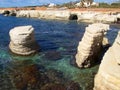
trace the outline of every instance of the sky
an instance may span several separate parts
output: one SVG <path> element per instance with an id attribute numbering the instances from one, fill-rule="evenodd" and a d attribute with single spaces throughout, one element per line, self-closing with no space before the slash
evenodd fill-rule
<path id="1" fill-rule="evenodd" d="M 62 3 L 73 1 L 77 1 L 75 0 L 0 0 L 0 7 L 17 7 L 28 6 L 32 6 L 46 4 L 53 3 L 57 4 Z M 109 3 L 117 1 L 118 0 L 93 0 L 96 2 L 105 2 Z"/>

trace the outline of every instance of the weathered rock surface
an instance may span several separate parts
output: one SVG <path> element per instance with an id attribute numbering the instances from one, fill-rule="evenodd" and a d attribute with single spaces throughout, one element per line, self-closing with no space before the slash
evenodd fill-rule
<path id="1" fill-rule="evenodd" d="M 48 19 L 52 19 L 65 20 L 69 20 L 70 12 L 71 11 L 65 10 L 47 10 L 45 11 L 39 11 L 40 17 L 38 18 Z"/>
<path id="2" fill-rule="evenodd" d="M 118 12 L 114 13 L 116 14 L 109 12 L 104 12 L 88 11 L 74 11 L 74 10 L 72 11 L 67 9 L 63 10 L 57 9 L 52 10 L 51 8 L 50 10 L 48 9 L 46 10 L 0 10 L 0 14 L 4 14 L 6 16 L 12 16 L 21 17 L 34 18 L 47 19 L 51 19 L 66 20 L 72 20 L 71 17 L 72 16 L 73 18 L 73 16 L 77 18 L 73 19 L 74 20 L 85 22 L 90 22 L 94 23 L 95 22 L 110 23 L 120 23 L 119 17 L 120 19 L 120 13 Z"/>
<path id="3" fill-rule="evenodd" d="M 16 14 L 17 17 L 21 17 L 34 18 L 39 18 L 39 16 L 40 16 L 38 11 L 36 10 L 20 10 L 22 11 L 18 11 Z"/>
<path id="4" fill-rule="evenodd" d="M 11 30 L 10 29 L 9 35 L 10 33 L 10 41 L 11 39 L 9 46 L 10 49 L 13 53 L 21 55 L 29 55 L 35 53 L 39 50 L 39 47 L 35 40 L 34 35 L 34 28 L 31 26 L 18 26 L 20 27 L 16 27 Z"/>
<path id="5" fill-rule="evenodd" d="M 16 11 L 12 10 L 11 12 L 10 10 L 9 16 L 16 16 Z"/>
<path id="6" fill-rule="evenodd" d="M 95 78 L 94 89 L 95 90 L 120 90 L 120 64 L 119 66 L 120 62 L 120 52 L 119 54 L 120 48 L 120 32 L 119 32 L 117 37 L 114 43 L 105 54 L 99 68 L 99 70 Z"/>
<path id="7" fill-rule="evenodd" d="M 17 17 L 21 17 L 34 18 L 38 18 L 42 19 L 40 18 L 45 19 L 57 19 L 64 20 L 68 20 L 70 15 L 70 12 L 66 10 L 61 11 L 53 10 L 55 11 L 51 10 L 43 10 L 45 11 L 37 10 L 22 10 L 17 12 Z"/>
<path id="8" fill-rule="evenodd" d="M 79 43 L 78 48 L 78 50 L 76 56 L 76 62 L 78 66 L 78 67 L 82 68 L 86 68 L 89 67 L 94 63 L 95 63 L 98 58 L 99 55 L 102 49 L 102 44 L 105 32 L 109 29 L 109 25 L 98 23 L 90 25 L 86 28 L 86 30 L 82 39 Z"/>
<path id="9" fill-rule="evenodd" d="M 107 23 L 111 23 L 109 22 L 113 23 L 117 21 L 117 19 L 116 15 L 111 15 L 107 13 L 103 14 L 105 13 L 101 13 L 94 16 L 94 21 L 99 22 L 97 21 L 105 23 L 103 22 Z"/>

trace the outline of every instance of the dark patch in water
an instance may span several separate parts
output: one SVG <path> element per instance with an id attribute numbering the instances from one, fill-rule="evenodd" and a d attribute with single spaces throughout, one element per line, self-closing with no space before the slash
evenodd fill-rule
<path id="1" fill-rule="evenodd" d="M 48 60 L 57 61 L 55 60 L 60 60 L 62 57 L 60 53 L 61 52 L 53 51 L 49 51 L 47 52 L 46 52 L 44 57 Z"/>
<path id="2" fill-rule="evenodd" d="M 31 64 L 23 60 L 24 61 L 19 61 L 11 62 L 13 67 L 12 67 L 8 69 L 9 75 L 8 73 L 10 80 L 8 80 L 12 82 L 12 86 L 18 89 L 19 90 L 81 90 L 78 88 L 80 88 L 79 84 L 73 81 L 67 80 L 69 79 L 64 78 L 64 74 L 60 71 L 53 69 L 48 69 L 48 70 L 43 66 L 42 66 L 35 64 Z"/>

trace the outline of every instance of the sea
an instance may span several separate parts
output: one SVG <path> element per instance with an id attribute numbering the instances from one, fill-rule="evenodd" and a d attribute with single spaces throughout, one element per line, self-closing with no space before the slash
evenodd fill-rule
<path id="1" fill-rule="evenodd" d="M 99 63 L 98 63 L 90 68 L 86 69 L 81 69 L 76 66 L 75 61 L 75 56 L 77 52 L 77 49 L 79 42 L 83 36 L 85 29 L 90 23 L 86 23 L 74 21 L 50 20 L 31 18 L 19 18 L 10 16 L 6 17 L 7 16 L 0 15 L 0 90 L 92 90 L 94 86 L 94 78 L 99 68 Z M 35 38 L 40 47 L 40 51 L 34 55 L 28 56 L 22 56 L 16 55 L 10 52 L 9 48 L 9 44 L 10 40 L 9 31 L 13 28 L 19 26 L 25 26 L 27 25 L 32 25 L 34 28 Z M 114 41 L 117 34 L 120 29 L 119 25 L 115 24 L 111 24 L 107 34 L 107 36 L 111 45 Z"/>

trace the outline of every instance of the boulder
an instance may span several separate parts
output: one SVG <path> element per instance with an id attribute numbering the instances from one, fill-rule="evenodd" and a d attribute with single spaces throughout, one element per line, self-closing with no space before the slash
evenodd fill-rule
<path id="1" fill-rule="evenodd" d="M 28 55 L 36 53 L 39 49 L 39 47 L 36 41 L 35 42 L 34 33 L 34 28 L 31 26 L 18 26 L 20 27 L 16 27 L 11 30 L 10 31 L 9 33 L 10 37 L 10 41 L 11 39 L 9 46 L 10 49 L 13 53 L 21 55 Z"/>
<path id="2" fill-rule="evenodd" d="M 92 24 L 87 27 L 83 37 L 82 39 L 79 43 L 77 52 L 76 57 L 76 62 L 78 66 L 78 67 L 82 68 L 86 68 L 89 67 L 95 63 L 98 58 L 99 54 L 100 54 L 103 47 L 102 42 L 103 44 L 103 39 L 106 33 L 109 28 L 109 25 L 98 23 L 94 23 L 96 24 Z"/>
<path id="3" fill-rule="evenodd" d="M 95 77 L 94 90 L 120 90 L 120 52 L 119 54 L 120 48 L 120 32 L 119 32 L 117 37 L 114 43 L 113 44 L 108 50 L 105 54 L 99 68 L 99 70 L 96 76 Z"/>

